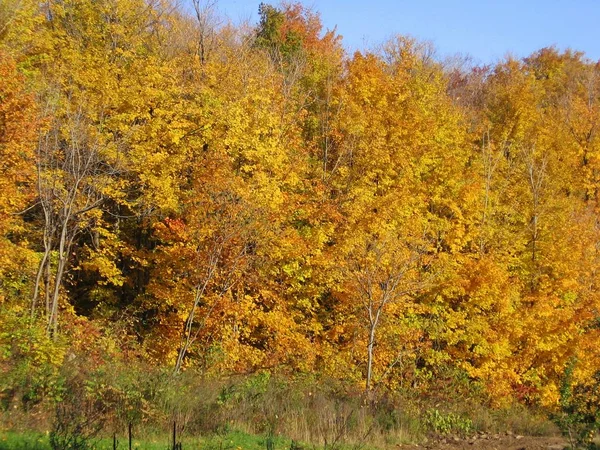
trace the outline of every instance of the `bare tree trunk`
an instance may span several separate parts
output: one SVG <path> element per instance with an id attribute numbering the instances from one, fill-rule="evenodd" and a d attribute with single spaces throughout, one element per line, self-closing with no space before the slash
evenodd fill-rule
<path id="1" fill-rule="evenodd" d="M 204 295 L 207 286 L 212 276 L 207 276 L 202 286 L 198 285 L 196 288 L 193 305 L 185 323 L 184 332 L 182 336 L 182 340 L 176 363 L 174 370 L 174 374 L 178 374 L 180 371 L 186 354 L 191 344 L 192 330 L 196 310 L 199 306 L 200 302 Z"/>
<path id="2" fill-rule="evenodd" d="M 173 374 L 175 375 L 179 373 L 186 355 L 190 347 L 204 327 L 206 322 L 216 305 L 216 300 L 211 306 L 196 330 L 195 334 L 192 334 L 196 312 L 200 305 L 201 301 L 204 297 L 209 285 L 215 278 L 221 259 L 224 243 L 233 236 L 229 235 L 216 245 L 211 252 L 209 259 L 209 266 L 205 278 L 201 284 L 196 285 L 193 304 L 186 320 L 178 355 Z M 245 253 L 243 248 L 237 256 L 226 274 L 224 284 L 218 293 L 218 301 L 232 288 L 235 283 L 234 273 Z"/>
<path id="3" fill-rule="evenodd" d="M 365 313 L 368 332 L 365 389 L 368 398 L 372 396 L 374 389 L 374 368 L 375 348 L 377 341 L 377 331 L 386 309 L 389 304 L 396 302 L 404 296 L 421 290 L 427 283 L 408 279 L 407 274 L 412 271 L 418 270 L 418 261 L 422 253 L 421 249 L 417 248 L 409 250 L 407 254 L 398 253 L 390 266 L 384 267 L 383 262 L 389 242 L 372 242 L 367 245 L 365 253 L 353 261 L 351 272 L 359 292 Z M 363 264 L 360 260 L 366 256 L 373 256 L 374 260 Z"/>
<path id="4" fill-rule="evenodd" d="M 37 169 L 37 188 L 44 215 L 44 228 L 43 237 L 44 253 L 37 272 L 31 307 L 31 320 L 33 321 L 39 295 L 41 281 L 44 276 L 44 270 L 46 273 L 45 287 L 46 305 L 46 318 L 48 318 L 48 300 L 49 296 L 48 285 L 48 281 L 51 263 L 50 259 L 53 242 L 52 217 L 49 205 L 43 187 L 41 165 L 42 156 L 41 152 L 43 147 L 43 140 L 41 137 L 38 142 Z"/>
<path id="5" fill-rule="evenodd" d="M 373 359 L 375 340 L 376 324 L 371 324 L 369 332 L 369 339 L 367 347 L 367 368 L 366 385 L 365 387 L 368 394 L 372 391 L 372 375 Z"/>
<path id="6" fill-rule="evenodd" d="M 64 203 L 61 216 L 62 224 L 58 250 L 59 260 L 57 266 L 54 282 L 54 287 L 50 302 L 50 316 L 47 325 L 47 332 L 49 335 L 56 336 L 58 324 L 58 306 L 62 281 L 69 258 L 72 243 L 77 233 L 75 226 L 71 222 L 74 215 L 73 208 L 74 202 L 79 190 L 80 181 L 84 177 L 80 177 L 74 184 L 68 198 Z"/>
<path id="7" fill-rule="evenodd" d="M 492 187 L 493 177 L 500 160 L 500 156 L 494 158 L 489 134 L 489 130 L 483 135 L 482 150 L 482 159 L 483 163 L 485 184 L 484 189 L 483 209 L 481 219 L 479 243 L 479 249 L 480 255 L 484 255 L 486 244 L 486 232 Z"/>
<path id="8" fill-rule="evenodd" d="M 32 300 L 32 317 L 37 306 L 42 278 L 45 270 L 46 318 L 46 330 L 48 335 L 55 336 L 58 327 L 59 296 L 64 277 L 67 271 L 73 242 L 81 227 L 80 218 L 86 212 L 98 207 L 102 201 L 101 186 L 95 184 L 98 167 L 105 171 L 99 158 L 98 144 L 95 140 L 89 141 L 88 126 L 81 109 L 56 122 L 51 131 L 40 139 L 38 150 L 38 192 L 44 213 L 44 254 L 39 266 Z M 66 146 L 58 139 L 60 126 L 66 124 L 69 128 L 69 142 Z M 51 258 L 53 249 L 58 251 L 58 261 L 54 270 Z"/>
<path id="9" fill-rule="evenodd" d="M 44 234 L 44 253 L 37 272 L 34 287 L 34 291 L 32 300 L 31 305 L 31 320 L 33 321 L 35 317 L 35 312 L 37 307 L 37 303 L 39 295 L 40 287 L 44 274 L 44 272 L 50 264 L 50 260 L 51 246 L 52 241 L 45 229 Z"/>
<path id="10" fill-rule="evenodd" d="M 376 302 L 369 301 L 368 311 L 369 319 L 369 338 L 367 348 L 367 366 L 366 389 L 367 393 L 372 392 L 373 388 L 373 371 L 374 351 L 376 343 L 376 332 L 384 308 L 393 297 L 393 291 L 395 291 L 397 285 L 395 284 L 390 285 L 389 280 L 384 285 L 386 290 L 382 292 L 381 299 Z M 390 288 L 392 292 L 388 291 Z"/>
<path id="11" fill-rule="evenodd" d="M 50 287 L 51 283 L 51 263 L 49 260 L 46 266 L 46 272 L 44 276 L 45 292 L 45 317 L 47 323 L 50 317 L 50 307 L 51 291 Z"/>
<path id="12" fill-rule="evenodd" d="M 546 173 L 547 159 L 546 155 L 542 155 L 541 161 L 537 162 L 535 156 L 535 145 L 533 147 L 524 151 L 526 159 L 526 168 L 530 191 L 532 198 L 530 223 L 531 231 L 530 240 L 531 238 L 531 257 L 532 267 L 531 288 L 532 290 L 536 288 L 538 278 L 537 269 L 539 257 L 540 225 L 540 220 L 542 212 L 542 194 Z"/>
<path id="13" fill-rule="evenodd" d="M 68 221 L 66 219 L 62 228 L 59 244 L 59 258 L 54 283 L 54 287 L 51 299 L 50 316 L 47 325 L 47 333 L 50 335 L 55 336 L 57 331 L 58 319 L 58 305 L 60 294 L 60 287 L 62 283 L 62 279 L 69 256 L 70 244 L 67 240 Z"/>
<path id="14" fill-rule="evenodd" d="M 203 6 L 201 0 L 192 0 L 193 5 L 196 18 L 199 29 L 198 40 L 198 55 L 202 66 L 204 66 L 208 59 L 210 51 L 211 51 L 214 44 L 215 36 L 215 29 L 216 25 L 214 12 L 217 4 L 216 0 L 209 0 L 205 1 Z"/>
<path id="15" fill-rule="evenodd" d="M 59 260 L 56 273 L 56 277 L 54 281 L 54 289 L 51 297 L 51 301 L 50 316 L 47 325 L 47 334 L 53 337 L 56 337 L 57 330 L 58 324 L 58 306 L 61 282 L 65 267 L 66 261 L 64 257 L 60 257 Z"/>

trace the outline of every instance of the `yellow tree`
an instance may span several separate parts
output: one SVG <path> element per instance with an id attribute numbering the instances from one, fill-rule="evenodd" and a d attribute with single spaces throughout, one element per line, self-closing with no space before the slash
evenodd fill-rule
<path id="1" fill-rule="evenodd" d="M 443 273 L 441 253 L 455 254 L 461 250 L 462 227 L 459 200 L 464 194 L 465 184 L 461 179 L 467 158 L 461 145 L 464 138 L 460 126 L 459 117 L 446 94 L 446 82 L 440 68 L 430 56 L 428 48 L 408 39 L 400 38 L 388 45 L 382 57 L 356 54 L 348 67 L 348 75 L 341 95 L 343 107 L 340 114 L 343 156 L 335 181 L 344 216 L 337 231 L 340 242 L 336 247 L 344 268 L 348 301 L 354 297 L 356 307 L 364 312 L 354 314 L 358 321 L 357 326 L 367 331 L 362 344 L 366 349 L 364 363 L 367 390 L 393 374 L 392 370 L 403 357 L 407 366 L 413 364 L 419 351 L 417 342 L 426 332 L 419 318 L 427 311 L 425 287 L 432 288 L 434 279 Z M 403 338 L 392 337 L 403 329 Z M 407 374 L 400 372 L 399 379 Z"/>
<path id="2" fill-rule="evenodd" d="M 589 318 L 594 301 L 581 281 L 587 278 L 583 254 L 591 249 L 589 218 L 576 192 L 581 192 L 576 171 L 577 151 L 566 137 L 563 112 L 565 79 L 562 67 L 571 57 L 562 58 L 554 53 L 541 52 L 541 57 L 532 56 L 524 62 L 509 60 L 496 66 L 483 87 L 484 116 L 480 116 L 474 148 L 480 155 L 476 162 L 480 187 L 479 202 L 471 229 L 474 245 L 448 295 L 451 301 L 446 320 L 449 351 L 461 360 L 469 373 L 487 383 L 493 396 L 499 398 L 511 392 L 532 399 L 536 396 L 550 402 L 557 396 L 557 382 L 565 362 L 576 347 L 580 331 Z"/>
<path id="3" fill-rule="evenodd" d="M 123 180 L 118 178 L 124 168 L 123 148 L 124 130 L 113 128 L 111 120 L 128 108 L 128 99 L 118 97 L 118 87 L 124 82 L 132 61 L 138 60 L 149 51 L 154 29 L 147 27 L 159 12 L 143 2 L 129 1 L 114 1 L 101 4 L 93 2 L 48 2 L 32 6 L 29 2 L 24 2 L 14 22 L 32 27 L 32 33 L 10 32 L 7 39 L 13 49 L 23 49 L 21 65 L 27 70 L 38 93 L 42 112 L 48 124 L 40 134 L 36 157 L 38 201 L 40 207 L 34 211 L 43 234 L 40 238 L 42 249 L 32 302 L 35 310 L 42 291 L 46 297 L 47 330 L 53 333 L 57 330 L 59 305 L 66 292 L 64 288 L 65 276 L 73 262 L 88 262 L 87 269 L 100 272 L 100 280 L 121 284 L 119 273 L 107 244 L 115 241 L 113 230 L 105 212 L 116 203 L 122 203 L 125 195 Z"/>

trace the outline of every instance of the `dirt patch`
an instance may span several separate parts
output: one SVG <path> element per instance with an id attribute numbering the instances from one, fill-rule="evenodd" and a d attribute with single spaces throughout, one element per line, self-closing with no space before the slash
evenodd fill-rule
<path id="1" fill-rule="evenodd" d="M 514 435 L 483 434 L 465 438 L 452 437 L 434 440 L 420 445 L 403 445 L 398 447 L 403 449 L 416 448 L 436 450 L 456 450 L 460 449 L 483 450 L 562 450 L 568 447 L 568 443 L 563 438 L 557 437 L 535 437 Z"/>

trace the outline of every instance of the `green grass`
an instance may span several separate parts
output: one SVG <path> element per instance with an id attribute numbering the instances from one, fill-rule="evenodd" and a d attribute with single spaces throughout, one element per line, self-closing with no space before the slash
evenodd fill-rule
<path id="1" fill-rule="evenodd" d="M 24 433 L 4 432 L 0 432 L 0 450 L 46 450 L 50 449 L 49 439 L 46 435 L 34 433 Z"/>
<path id="2" fill-rule="evenodd" d="M 203 437 L 185 437 L 181 439 L 184 450 L 200 449 L 207 450 L 263 450 L 267 449 L 265 436 L 257 436 L 237 431 L 233 431 L 226 434 Z M 43 434 L 7 432 L 1 432 L 0 437 L 0 450 L 51 450 L 48 436 Z M 171 450 L 171 442 L 169 436 L 158 436 L 145 439 L 132 439 L 132 448 L 142 450 Z M 92 448 L 96 450 L 113 450 L 113 439 L 99 439 L 94 442 Z M 275 436 L 273 440 L 275 450 L 286 450 L 290 449 L 291 439 Z M 117 437 L 118 449 L 128 449 L 128 440 L 126 436 Z"/>

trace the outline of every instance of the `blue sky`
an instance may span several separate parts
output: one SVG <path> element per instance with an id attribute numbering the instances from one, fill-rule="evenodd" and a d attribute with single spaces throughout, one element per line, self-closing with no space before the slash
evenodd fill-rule
<path id="1" fill-rule="evenodd" d="M 325 28 L 337 27 L 338 34 L 343 35 L 346 48 L 352 51 L 371 48 L 383 42 L 395 34 L 407 34 L 420 39 L 432 41 L 441 56 L 460 53 L 472 55 L 476 62 L 491 63 L 509 53 L 519 57 L 526 56 L 532 52 L 546 46 L 555 45 L 561 49 L 570 48 L 582 51 L 591 59 L 600 60 L 600 0 L 453 0 L 303 0 L 303 4 L 319 12 Z M 221 14 L 228 17 L 235 23 L 247 19 L 254 23 L 258 20 L 257 11 L 260 0 L 218 0 L 218 8 Z M 277 4 L 278 0 L 263 0 L 267 3 Z"/>

